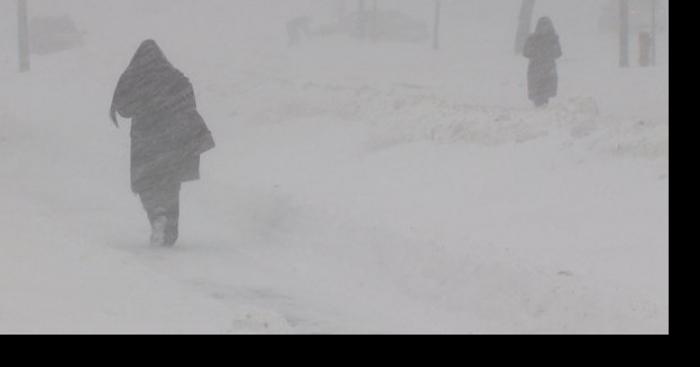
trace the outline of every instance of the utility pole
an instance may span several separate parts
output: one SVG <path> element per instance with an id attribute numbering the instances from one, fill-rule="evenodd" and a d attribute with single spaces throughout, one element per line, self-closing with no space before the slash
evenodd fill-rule
<path id="1" fill-rule="evenodd" d="M 18 20 L 18 37 L 19 59 L 19 68 L 20 72 L 28 72 L 30 69 L 30 60 L 29 37 L 27 6 L 27 0 L 17 0 Z"/>
<path id="2" fill-rule="evenodd" d="M 440 50 L 440 36 L 441 20 L 441 16 L 442 0 L 435 0 L 434 28 L 433 35 L 433 50 Z"/>
<path id="3" fill-rule="evenodd" d="M 530 34 L 534 12 L 535 4 L 535 0 L 522 0 L 521 7 L 519 15 L 517 32 L 516 36 L 515 49 L 516 54 L 521 55 L 523 51 L 526 41 Z"/>
<path id="4" fill-rule="evenodd" d="M 620 67 L 625 68 L 629 67 L 629 0 L 619 0 L 620 22 Z"/>

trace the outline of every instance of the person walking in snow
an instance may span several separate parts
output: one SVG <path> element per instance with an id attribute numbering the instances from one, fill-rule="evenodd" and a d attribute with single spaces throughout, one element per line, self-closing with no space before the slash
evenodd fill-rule
<path id="1" fill-rule="evenodd" d="M 562 52 L 558 36 L 550 18 L 542 16 L 539 20 L 534 34 L 530 35 L 525 44 L 524 48 L 523 55 L 530 60 L 528 72 L 528 89 L 529 99 L 538 107 L 546 106 L 551 98 L 557 96 L 558 86 L 558 78 L 556 60 L 562 56 Z"/>
<path id="2" fill-rule="evenodd" d="M 215 144 L 211 133 L 197 110 L 193 88 L 188 78 L 169 62 L 155 41 L 146 39 L 139 47 L 127 68 L 121 76 L 115 90 L 109 117 L 118 128 L 117 114 L 131 120 L 131 187 L 133 192 L 139 195 L 152 227 L 151 244 L 161 246 L 173 246 L 178 238 L 179 214 L 179 195 L 182 182 L 199 180 L 200 155 L 214 148 Z"/>

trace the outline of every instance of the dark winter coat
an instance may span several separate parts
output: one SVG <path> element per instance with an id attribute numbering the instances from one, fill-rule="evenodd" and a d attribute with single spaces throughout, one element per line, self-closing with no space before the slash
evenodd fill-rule
<path id="1" fill-rule="evenodd" d="M 191 181 L 199 179 L 200 155 L 215 146 L 211 133 L 196 108 L 195 96 L 190 81 L 178 70 L 170 64 L 154 41 L 149 40 L 142 43 L 127 69 L 122 75 L 116 88 L 112 104 L 112 115 L 116 122 L 115 112 L 126 118 L 132 118 L 131 135 L 131 184 L 133 192 L 140 193 L 157 186 L 170 183 Z"/>
<path id="2" fill-rule="evenodd" d="M 548 18 L 542 18 L 539 22 L 535 33 L 530 36 L 527 40 L 524 48 L 523 55 L 530 60 L 528 72 L 528 93 L 531 100 L 537 103 L 543 103 L 556 96 L 558 91 L 558 78 L 556 60 L 562 56 L 562 52 L 558 36 L 551 22 Z"/>

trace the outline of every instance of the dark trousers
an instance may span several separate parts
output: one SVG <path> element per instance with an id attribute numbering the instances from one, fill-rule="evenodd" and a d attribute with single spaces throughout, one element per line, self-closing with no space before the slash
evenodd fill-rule
<path id="1" fill-rule="evenodd" d="M 179 214 L 179 198 L 181 186 L 181 182 L 174 182 L 157 185 L 139 193 L 142 203 L 152 227 L 157 219 L 162 217 L 166 217 L 165 236 L 165 245 L 174 245 L 178 238 Z"/>

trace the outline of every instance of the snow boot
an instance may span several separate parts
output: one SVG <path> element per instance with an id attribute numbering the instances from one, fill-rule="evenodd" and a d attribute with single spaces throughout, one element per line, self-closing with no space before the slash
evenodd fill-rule
<path id="1" fill-rule="evenodd" d="M 152 233 L 150 242 L 152 246 L 164 246 L 166 243 L 166 238 L 165 231 L 167 223 L 167 216 L 160 216 L 153 221 L 152 228 Z"/>

